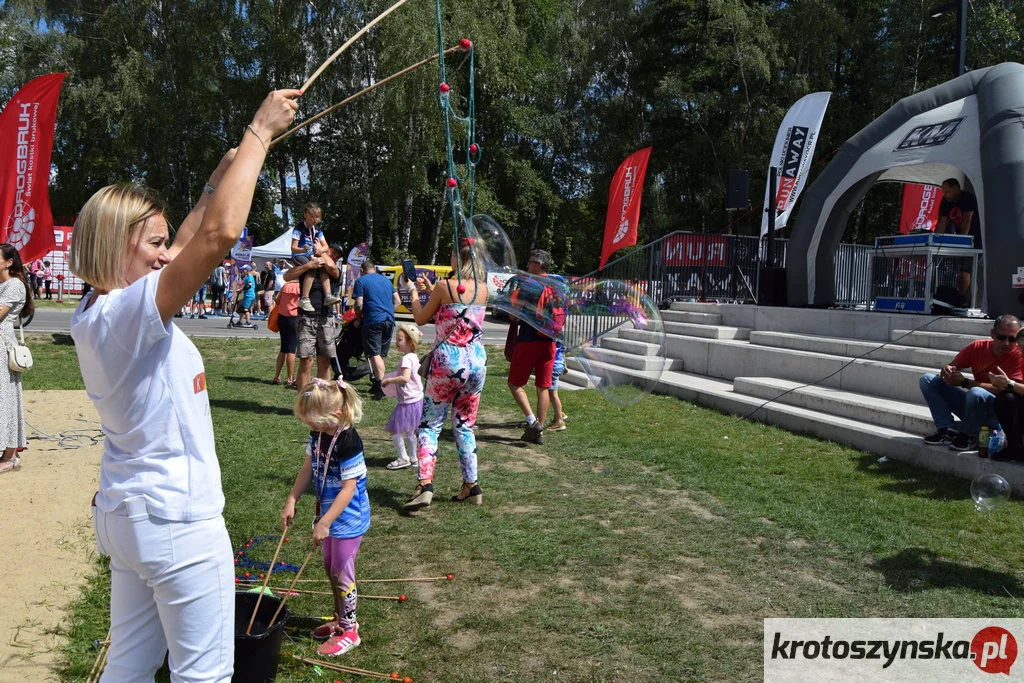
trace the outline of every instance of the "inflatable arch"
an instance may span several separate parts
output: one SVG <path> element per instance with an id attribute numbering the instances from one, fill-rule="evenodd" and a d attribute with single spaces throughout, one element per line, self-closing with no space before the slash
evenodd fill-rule
<path id="1" fill-rule="evenodd" d="M 834 304 L 834 257 L 850 214 L 875 182 L 912 182 L 938 185 L 946 178 L 955 177 L 978 198 L 984 249 L 982 274 L 986 302 L 983 309 L 991 316 L 1007 313 L 1020 314 L 1022 307 L 1015 290 L 1011 289 L 1011 277 L 1024 262 L 1024 65 L 1005 63 L 972 72 L 904 99 L 849 140 L 805 193 L 787 252 L 787 293 L 790 306 L 826 307 Z"/>

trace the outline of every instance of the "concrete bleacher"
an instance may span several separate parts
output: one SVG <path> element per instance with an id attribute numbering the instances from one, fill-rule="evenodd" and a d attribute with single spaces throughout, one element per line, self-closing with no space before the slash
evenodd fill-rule
<path id="1" fill-rule="evenodd" d="M 943 447 L 925 447 L 921 437 L 935 430 L 917 384 L 922 373 L 936 371 L 968 343 L 989 335 L 992 320 L 951 318 L 863 311 L 783 308 L 725 304 L 674 303 L 663 314 L 665 332 L 664 357 L 660 359 L 656 336 L 644 331 L 622 328 L 602 339 L 600 375 L 648 383 L 657 376 L 656 393 L 671 395 L 732 414 L 744 415 L 797 432 L 807 433 L 918 467 L 971 480 L 984 470 L 999 473 L 1010 483 L 1016 495 L 1024 495 L 1024 465 L 979 459 L 975 453 L 960 454 Z M 571 371 L 561 379 L 564 388 L 592 386 L 577 360 L 567 359 Z"/>

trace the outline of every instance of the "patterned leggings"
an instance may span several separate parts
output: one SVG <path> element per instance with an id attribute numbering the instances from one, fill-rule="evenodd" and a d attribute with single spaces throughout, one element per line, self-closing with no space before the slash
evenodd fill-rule
<path id="1" fill-rule="evenodd" d="M 328 538 L 323 541 L 323 553 L 324 565 L 333 589 L 336 615 L 340 625 L 347 631 L 355 628 L 356 622 L 357 594 L 355 578 L 355 564 L 362 538 L 358 537 L 348 539 Z"/>
<path id="2" fill-rule="evenodd" d="M 418 435 L 419 480 L 432 480 L 438 451 L 438 438 L 450 408 L 452 412 L 452 424 L 464 482 L 472 483 L 477 481 L 477 463 L 476 442 L 473 428 L 476 422 L 480 397 L 486 377 L 486 353 L 481 343 L 475 343 L 462 347 L 443 343 L 436 347 L 424 392 L 423 413 Z"/>

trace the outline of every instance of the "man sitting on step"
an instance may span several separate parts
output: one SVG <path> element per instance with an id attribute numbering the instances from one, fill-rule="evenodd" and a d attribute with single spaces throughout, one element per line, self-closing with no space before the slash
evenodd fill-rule
<path id="1" fill-rule="evenodd" d="M 995 320 L 990 339 L 972 342 L 959 352 L 952 363 L 942 368 L 939 375 L 928 373 L 920 378 L 920 387 L 937 429 L 935 433 L 924 438 L 925 444 L 935 446 L 948 445 L 950 449 L 961 452 L 976 450 L 979 430 L 984 424 L 993 429 L 996 425 L 993 403 L 998 390 L 990 382 L 989 374 L 1001 370 L 1008 378 L 1021 380 L 1023 355 L 1016 341 L 1022 322 L 1014 315 L 1003 315 Z M 960 370 L 970 368 L 974 379 L 967 378 Z M 954 430 L 954 414 L 961 419 L 959 427 Z"/>

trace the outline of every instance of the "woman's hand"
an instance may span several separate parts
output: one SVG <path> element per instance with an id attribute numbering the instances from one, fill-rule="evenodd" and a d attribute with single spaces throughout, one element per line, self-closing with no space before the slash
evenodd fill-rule
<path id="1" fill-rule="evenodd" d="M 430 282 L 427 278 L 423 277 L 419 277 L 417 280 L 417 284 L 420 290 L 430 293 L 434 290 L 435 284 Z"/>
<path id="2" fill-rule="evenodd" d="M 286 532 L 288 527 L 291 525 L 295 515 L 295 502 L 290 496 L 281 510 L 280 516 L 282 523 L 282 533 Z"/>
<path id="3" fill-rule="evenodd" d="M 312 538 L 314 547 L 319 547 L 324 540 L 330 536 L 330 525 L 321 520 L 314 525 Z"/>
<path id="4" fill-rule="evenodd" d="M 283 89 L 269 92 L 254 116 L 250 125 L 266 146 L 279 133 L 286 129 L 293 123 L 298 106 L 296 99 L 302 95 L 302 91 L 295 89 Z"/>
<path id="5" fill-rule="evenodd" d="M 997 366 L 995 372 L 991 372 L 989 375 L 990 382 L 995 388 L 1001 391 L 1007 388 L 1009 382 L 1009 378 L 1002 369 Z"/>

